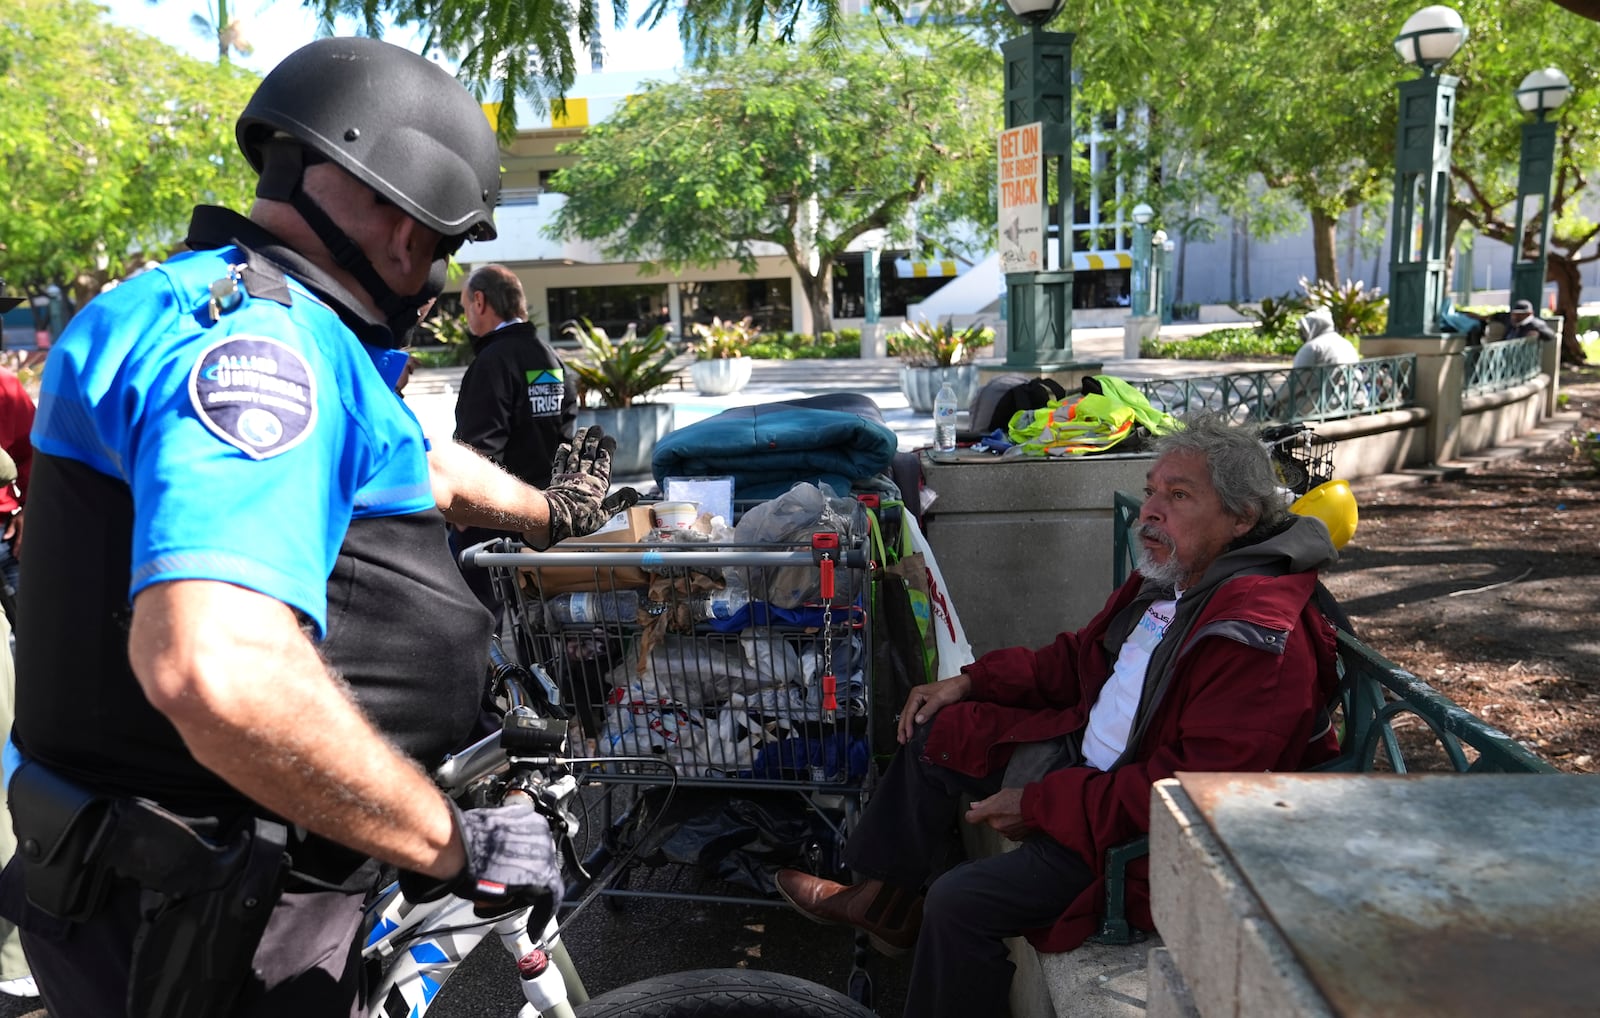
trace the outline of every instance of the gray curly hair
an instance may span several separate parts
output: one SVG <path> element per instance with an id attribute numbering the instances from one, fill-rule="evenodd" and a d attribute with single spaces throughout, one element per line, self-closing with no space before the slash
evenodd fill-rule
<path id="1" fill-rule="evenodd" d="M 1194 451 L 1205 458 L 1213 486 L 1225 510 L 1240 519 L 1255 519 L 1254 532 L 1277 526 L 1288 514 L 1280 489 L 1280 483 L 1257 429 L 1246 426 L 1235 426 L 1221 415 L 1207 412 L 1184 418 L 1182 429 L 1158 438 L 1153 447 L 1157 456 Z"/>

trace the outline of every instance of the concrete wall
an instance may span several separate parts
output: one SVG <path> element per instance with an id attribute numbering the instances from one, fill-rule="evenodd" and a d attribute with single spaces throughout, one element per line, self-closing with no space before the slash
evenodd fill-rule
<path id="1" fill-rule="evenodd" d="M 925 531 L 943 573 L 951 600 L 960 606 L 962 623 L 976 654 L 1014 645 L 1045 646 L 1060 632 L 1083 627 L 1103 605 L 1111 589 L 1113 546 L 1112 491 L 1141 491 L 1152 459 L 1146 455 L 1111 455 L 1070 459 L 997 459 L 981 453 L 961 453 L 953 460 L 937 460 L 924 452 L 922 464 L 926 487 L 936 493 Z"/>

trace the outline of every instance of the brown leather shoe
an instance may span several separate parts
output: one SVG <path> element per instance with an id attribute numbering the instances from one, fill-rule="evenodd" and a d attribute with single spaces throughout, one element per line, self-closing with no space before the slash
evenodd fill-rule
<path id="1" fill-rule="evenodd" d="M 846 885 L 792 869 L 782 869 L 775 875 L 775 883 L 781 895 L 803 915 L 817 923 L 850 925 L 867 933 L 874 947 L 888 956 L 903 954 L 914 945 L 922 916 L 922 896 L 875 879 L 852 885 Z"/>

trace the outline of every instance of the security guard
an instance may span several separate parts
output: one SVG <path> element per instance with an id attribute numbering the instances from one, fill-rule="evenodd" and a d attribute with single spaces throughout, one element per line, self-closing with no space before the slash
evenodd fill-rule
<path id="1" fill-rule="evenodd" d="M 261 179 L 249 218 L 210 206 L 196 209 L 184 253 L 100 296 L 75 318 L 49 358 L 36 428 L 28 558 L 51 566 L 30 573 L 20 614 L 17 721 L 5 756 L 19 853 L 0 878 L 0 913 L 18 922 L 47 1007 L 53 1016 L 351 1015 L 359 988 L 357 929 L 377 859 L 398 866 L 413 898 L 459 891 L 491 908 L 556 903 L 560 881 L 546 824 L 531 808 L 457 811 L 422 769 L 467 739 L 480 706 L 489 621 L 446 552 L 441 518 L 522 531 L 536 548 L 601 525 L 614 441 L 592 429 L 561 450 L 551 482 L 541 493 L 454 442 L 431 447 L 393 387 L 406 358 L 396 347 L 415 320 L 430 269 L 467 239 L 493 239 L 499 148 L 479 105 L 450 75 L 420 56 L 373 39 L 320 39 L 289 56 L 266 77 L 236 124 L 239 145 Z"/>

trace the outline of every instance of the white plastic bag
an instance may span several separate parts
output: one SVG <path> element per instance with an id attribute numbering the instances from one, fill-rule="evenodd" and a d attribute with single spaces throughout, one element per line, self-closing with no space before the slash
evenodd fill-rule
<path id="1" fill-rule="evenodd" d="M 922 554 L 926 568 L 929 600 L 937 643 L 938 666 L 937 678 L 946 678 L 957 674 L 963 666 L 974 661 L 975 657 L 947 589 L 933 552 L 912 515 L 905 513 L 902 526 L 908 527 L 914 550 Z"/>

